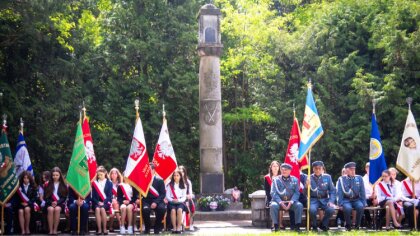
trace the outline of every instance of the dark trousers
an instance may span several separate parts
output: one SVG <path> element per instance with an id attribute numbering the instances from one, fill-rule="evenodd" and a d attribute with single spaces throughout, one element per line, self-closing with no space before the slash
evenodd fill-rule
<path id="1" fill-rule="evenodd" d="M 368 210 L 364 210 L 364 214 L 365 220 L 363 221 L 363 225 L 367 227 L 371 227 L 373 225 L 372 218 L 370 213 L 372 213 Z M 367 206 L 373 206 L 373 204 L 372 199 L 367 199 Z M 376 214 L 375 212 L 374 214 Z"/>
<path id="2" fill-rule="evenodd" d="M 405 219 L 408 220 L 409 227 L 411 228 L 415 228 L 414 225 L 414 204 L 413 204 L 409 202 L 404 202 L 404 211 L 406 215 Z M 420 224 L 419 222 L 420 218 L 419 216 L 417 219 L 417 228 L 419 228 Z M 420 212 L 420 202 L 416 207 L 416 210 L 417 208 Z"/>
<path id="3" fill-rule="evenodd" d="M 143 219 L 145 226 L 145 231 L 150 233 L 151 223 L 150 217 L 151 211 L 155 211 L 156 218 L 155 219 L 154 232 L 160 232 L 160 231 L 162 228 L 162 221 L 166 211 L 165 205 L 164 203 L 158 204 L 156 208 L 155 209 L 151 209 L 149 204 L 144 202 L 143 201 L 143 206 L 142 213 Z"/>
<path id="4" fill-rule="evenodd" d="M 10 207 L 4 207 L 4 215 L 5 233 L 6 235 L 10 235 L 12 234 L 13 218 L 14 220 L 13 209 L 10 205 Z"/>
<path id="5" fill-rule="evenodd" d="M 80 206 L 80 232 L 86 232 L 86 227 L 88 222 L 88 218 L 89 204 L 85 203 Z M 71 230 L 75 232 L 77 231 L 77 223 L 78 209 L 78 205 L 74 203 L 72 203 L 69 208 L 71 225 Z"/>

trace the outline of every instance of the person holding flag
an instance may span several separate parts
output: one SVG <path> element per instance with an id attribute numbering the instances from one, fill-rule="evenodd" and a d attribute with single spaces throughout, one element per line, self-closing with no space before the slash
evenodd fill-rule
<path id="1" fill-rule="evenodd" d="M 406 209 L 407 217 L 410 227 L 418 229 L 418 225 L 419 219 L 417 215 L 420 210 L 420 206 L 419 202 L 420 196 L 419 192 L 420 192 L 419 186 L 420 180 L 420 136 L 414 116 L 411 109 L 412 98 L 407 98 L 407 101 L 409 108 L 401 143 L 397 159 L 397 168 L 403 172 L 407 177 L 407 179 L 403 181 L 401 188 L 405 196 L 404 202 L 404 206 Z M 411 194 L 411 197 L 407 196 Z M 417 209 L 417 213 L 416 213 L 415 209 Z"/>
<path id="2" fill-rule="evenodd" d="M 9 201 L 19 186 L 19 182 L 17 177 L 13 159 L 11 152 L 9 143 L 7 137 L 7 116 L 3 114 L 3 123 L 1 131 L 0 142 L 0 187 L 1 185 L 0 194 L 0 204 L 2 212 L 5 211 L 6 214 L 2 218 L 1 224 L 1 228 L 2 232 L 5 232 L 4 227 L 4 217 L 8 222 L 6 231 L 11 232 L 11 223 L 13 216 L 12 205 Z"/>
<path id="3" fill-rule="evenodd" d="M 72 235 L 73 234 L 77 234 L 84 235 L 87 231 L 86 227 L 88 220 L 88 213 L 91 202 L 90 192 L 91 194 L 91 185 L 88 166 L 88 161 L 84 143 L 84 137 L 80 120 L 77 125 L 76 134 L 73 150 L 66 178 L 66 181 L 70 188 L 69 189 L 68 200 Z"/>
<path id="4" fill-rule="evenodd" d="M 24 124 L 22 118 L 20 120 L 20 127 L 17 144 L 16 152 L 14 160 L 16 169 L 16 175 L 19 176 L 24 171 L 29 171 L 33 177 L 34 175 L 30 158 L 27 148 L 25 140 L 24 141 L 23 128 Z"/>
<path id="5" fill-rule="evenodd" d="M 166 183 L 170 177 L 177 167 L 177 163 L 174 151 L 169 135 L 168 127 L 167 126 L 166 113 L 163 104 L 163 122 L 161 130 L 158 141 L 153 158 L 153 161 L 155 169 L 155 173 L 160 176 Z"/>

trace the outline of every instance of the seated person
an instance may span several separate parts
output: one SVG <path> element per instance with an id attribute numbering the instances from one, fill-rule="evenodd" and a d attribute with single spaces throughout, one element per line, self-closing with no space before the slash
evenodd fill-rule
<path id="1" fill-rule="evenodd" d="M 272 184 L 271 193 L 272 200 L 270 204 L 270 213 L 272 220 L 274 224 L 274 230 L 277 231 L 279 230 L 279 212 L 280 208 L 287 211 L 291 209 L 294 213 L 295 224 L 290 227 L 300 233 L 300 227 L 302 215 L 303 207 L 302 203 L 299 202 L 299 188 L 298 179 L 290 174 L 292 167 L 291 165 L 284 163 L 281 166 L 281 176 L 274 179 Z"/>
<path id="2" fill-rule="evenodd" d="M 182 224 L 183 212 L 186 210 L 184 202 L 186 201 L 187 190 L 186 185 L 183 180 L 181 171 L 178 169 L 176 169 L 173 174 L 170 182 L 166 188 L 166 198 L 168 202 L 168 207 L 171 213 L 171 221 L 173 229 L 173 233 L 182 233 Z"/>
<path id="3" fill-rule="evenodd" d="M 84 235 L 88 233 L 86 228 L 88 221 L 88 217 L 91 201 L 91 193 L 90 193 L 84 198 L 79 195 L 71 188 L 69 188 L 69 193 L 68 200 L 70 217 L 71 227 L 71 231 L 72 235 L 79 233 L 79 235 Z M 77 227 L 78 223 L 77 215 L 78 217 L 79 206 L 80 208 L 80 227 L 79 232 L 78 231 Z"/>

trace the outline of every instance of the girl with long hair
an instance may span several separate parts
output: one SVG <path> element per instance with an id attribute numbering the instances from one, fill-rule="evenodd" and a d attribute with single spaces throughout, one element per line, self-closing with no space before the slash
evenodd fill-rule
<path id="1" fill-rule="evenodd" d="M 37 189 L 31 173 L 27 171 L 23 171 L 20 176 L 19 181 L 20 185 L 14 196 L 15 196 L 16 200 L 14 201 L 16 204 L 15 208 L 18 213 L 19 223 L 22 235 L 29 235 L 30 231 L 29 227 L 31 218 L 31 212 L 33 211 L 36 204 L 37 196 Z"/>
<path id="2" fill-rule="evenodd" d="M 187 198 L 187 188 L 183 178 L 180 170 L 176 169 L 173 174 L 169 183 L 166 188 L 166 198 L 168 202 L 168 208 L 171 213 L 171 221 L 173 228 L 173 233 L 181 233 L 182 229 L 182 214 L 186 209 L 184 203 Z"/>
<path id="3" fill-rule="evenodd" d="M 49 235 L 56 235 L 58 226 L 60 219 L 60 214 L 65 208 L 65 204 L 68 194 L 68 190 L 66 185 L 61 171 L 58 167 L 54 167 L 51 171 L 51 177 L 52 175 L 51 181 L 49 181 L 45 189 L 45 193 L 44 197 L 45 205 L 44 209 L 47 211 L 47 217 L 49 229 Z"/>
<path id="4" fill-rule="evenodd" d="M 389 230 L 390 220 L 392 216 L 394 227 L 401 230 L 402 226 L 397 216 L 398 213 L 402 217 L 404 216 L 402 206 L 399 206 L 397 202 L 400 200 L 400 196 L 399 189 L 397 189 L 394 180 L 391 176 L 391 172 L 388 170 L 384 170 L 382 173 L 382 181 L 376 185 L 377 196 L 379 204 L 382 208 L 388 206 L 386 213 L 386 229 Z"/>
<path id="5" fill-rule="evenodd" d="M 122 181 L 122 176 L 120 172 L 117 168 L 112 168 L 109 173 L 110 178 L 110 182 L 111 180 L 113 186 L 112 191 L 112 201 L 111 206 L 113 210 L 111 212 L 110 217 L 109 215 L 110 220 L 109 225 L 110 223 L 110 231 L 112 232 L 114 231 L 113 226 L 114 222 L 114 218 L 116 218 L 118 223 L 120 222 L 120 214 L 119 210 L 120 208 L 117 197 L 118 197 L 117 192 L 118 194 L 118 187 Z"/>
<path id="6" fill-rule="evenodd" d="M 138 193 L 132 186 L 127 183 L 125 178 L 123 178 L 123 182 L 119 185 L 117 192 L 117 197 L 120 208 L 121 215 L 120 222 L 120 234 L 132 234 L 134 233 L 133 228 L 133 211 L 134 207 L 136 204 Z M 128 223 L 128 227 L 126 229 L 125 225 L 125 221 L 127 219 Z"/>
<path id="7" fill-rule="evenodd" d="M 102 234 L 108 234 L 107 227 L 107 215 L 106 211 L 110 210 L 112 199 L 112 190 L 113 186 L 111 181 L 109 180 L 107 174 L 107 170 L 103 166 L 99 166 L 96 172 L 97 176 L 95 181 L 92 182 L 92 209 L 94 209 L 97 226 L 97 235 Z"/>
<path id="8" fill-rule="evenodd" d="M 187 199 L 185 203 L 186 207 L 188 211 L 185 217 L 187 222 L 185 222 L 186 228 L 190 230 L 194 230 L 193 223 L 193 216 L 195 212 L 195 205 L 193 200 L 194 196 L 192 189 L 192 185 L 191 181 L 188 176 L 186 167 L 182 165 L 181 164 L 178 168 L 181 172 L 183 179 L 186 184 L 187 192 L 187 196 L 186 194 Z"/>

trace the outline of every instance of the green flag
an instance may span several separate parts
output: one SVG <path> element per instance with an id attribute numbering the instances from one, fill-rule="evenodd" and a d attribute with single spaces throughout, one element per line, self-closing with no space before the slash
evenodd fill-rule
<path id="1" fill-rule="evenodd" d="M 80 197 L 84 198 L 90 193 L 91 189 L 87 158 L 85 150 L 82 128 L 80 123 L 78 121 L 76 134 L 75 141 L 69 167 L 66 178 L 66 180 L 69 185 Z"/>
<path id="2" fill-rule="evenodd" d="M 18 179 L 16 175 L 15 167 L 10 148 L 8 140 L 5 126 L 4 125 L 1 131 L 0 144 L 0 205 L 4 205 L 13 195 L 19 185 Z"/>

